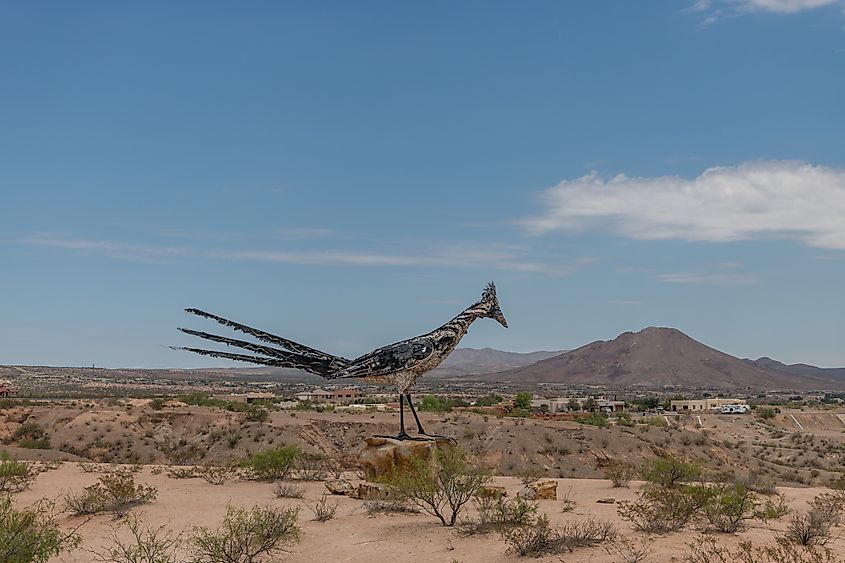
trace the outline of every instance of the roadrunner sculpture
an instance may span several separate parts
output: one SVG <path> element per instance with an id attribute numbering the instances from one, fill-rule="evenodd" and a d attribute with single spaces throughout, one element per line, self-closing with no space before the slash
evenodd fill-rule
<path id="1" fill-rule="evenodd" d="M 178 328 L 182 332 L 208 340 L 238 347 L 259 355 L 251 355 L 185 347 L 171 347 L 203 355 L 278 367 L 301 369 L 329 380 L 344 378 L 360 378 L 372 382 L 394 384 L 399 392 L 400 414 L 400 432 L 397 438 L 402 440 L 411 438 L 404 429 L 404 400 L 406 399 L 418 427 L 419 434 L 428 438 L 435 438 L 425 433 L 411 399 L 410 391 L 417 379 L 443 362 L 451 353 L 476 319 L 491 317 L 507 329 L 508 324 L 499 306 L 495 285 L 491 282 L 483 291 L 481 299 L 432 332 L 382 347 L 353 360 L 329 354 L 272 334 L 193 308 L 185 309 L 190 313 L 213 320 L 223 325 L 284 349 L 249 342 L 185 328 Z"/>

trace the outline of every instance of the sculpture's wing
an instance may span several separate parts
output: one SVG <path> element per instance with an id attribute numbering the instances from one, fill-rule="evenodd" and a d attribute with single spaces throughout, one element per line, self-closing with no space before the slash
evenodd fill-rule
<path id="1" fill-rule="evenodd" d="M 423 337 L 403 341 L 383 347 L 353 360 L 350 365 L 338 373 L 338 377 L 372 377 L 383 376 L 413 368 L 431 356 L 434 351 L 434 342 L 429 338 Z"/>

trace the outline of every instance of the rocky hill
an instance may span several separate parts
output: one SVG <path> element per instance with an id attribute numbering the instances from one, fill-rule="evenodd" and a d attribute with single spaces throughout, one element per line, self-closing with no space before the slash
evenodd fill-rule
<path id="1" fill-rule="evenodd" d="M 795 374 L 742 360 L 700 343 L 677 329 L 650 327 L 637 332 L 627 332 L 610 341 L 597 341 L 528 366 L 486 375 L 479 378 L 486 381 L 542 383 L 595 384 L 613 386 L 637 386 L 656 387 L 676 385 L 688 388 L 759 389 L 840 389 L 845 387 L 845 380 L 812 373 Z"/>

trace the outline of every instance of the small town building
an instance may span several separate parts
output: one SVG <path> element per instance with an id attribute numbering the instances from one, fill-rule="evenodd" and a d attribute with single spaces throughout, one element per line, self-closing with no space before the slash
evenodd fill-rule
<path id="1" fill-rule="evenodd" d="M 246 392 L 248 393 L 226 394 L 212 396 L 214 399 L 232 402 L 251 403 L 258 401 L 270 401 L 275 398 L 275 394 L 271 392 Z"/>
<path id="2" fill-rule="evenodd" d="M 345 389 L 329 391 L 318 388 L 310 391 L 304 391 L 296 394 L 295 398 L 300 401 L 321 402 L 341 402 L 348 401 L 359 398 L 363 396 L 362 392 L 356 389 Z"/>
<path id="3" fill-rule="evenodd" d="M 670 401 L 670 410 L 674 412 L 700 412 L 716 410 L 720 410 L 724 406 L 744 403 L 742 399 L 724 398 L 709 398 L 707 399 L 683 400 L 674 400 Z"/>
<path id="4" fill-rule="evenodd" d="M 624 412 L 625 401 L 610 400 L 602 398 L 578 397 L 558 397 L 556 398 L 544 398 L 532 400 L 532 407 L 550 413 L 562 413 L 570 411 L 570 407 L 577 405 L 577 410 L 584 410 L 590 401 L 594 401 L 594 410 L 610 413 L 617 413 Z"/>

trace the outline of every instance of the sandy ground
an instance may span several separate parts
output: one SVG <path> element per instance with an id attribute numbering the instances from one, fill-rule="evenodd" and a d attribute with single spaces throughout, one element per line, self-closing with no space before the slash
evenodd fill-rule
<path id="1" fill-rule="evenodd" d="M 369 562 L 380 561 L 437 562 L 476 562 L 493 563 L 517 560 L 497 534 L 461 538 L 454 530 L 440 526 L 437 520 L 427 515 L 401 514 L 368 517 L 361 501 L 346 497 L 331 497 L 339 503 L 336 518 L 324 523 L 313 521 L 310 508 L 325 490 L 323 483 L 297 483 L 307 490 L 303 500 L 275 499 L 272 493 L 273 484 L 254 482 L 230 482 L 218 487 L 199 479 L 172 479 L 163 474 L 153 475 L 150 467 L 146 467 L 135 477 L 138 482 L 158 487 L 158 500 L 133 510 L 147 526 L 165 526 L 174 532 L 188 531 L 195 526 L 215 527 L 220 525 L 228 504 L 245 507 L 261 504 L 282 507 L 300 507 L 302 539 L 283 560 L 295 562 Z M 634 499 L 637 483 L 629 489 L 613 489 L 608 481 L 584 479 L 558 479 L 558 497 L 575 501 L 574 511 L 563 513 L 563 501 L 540 501 L 540 510 L 548 514 L 554 524 L 591 517 L 615 521 L 618 531 L 630 537 L 637 536 L 617 515 L 615 506 L 596 502 L 599 498 Z M 15 496 L 22 506 L 44 498 L 61 498 L 66 492 L 77 491 L 97 481 L 98 474 L 82 472 L 76 463 L 65 463 L 57 469 L 40 474 L 31 489 Z M 97 550 L 109 545 L 111 530 L 119 524 L 110 515 L 99 515 L 84 523 L 80 529 L 84 541 L 80 549 L 52 559 L 57 562 L 78 563 L 93 561 L 95 557 L 88 550 Z M 666 536 L 647 536 L 654 550 L 648 561 L 681 561 L 686 545 L 698 532 L 686 531 Z M 775 531 L 785 528 L 785 521 L 764 524 L 752 520 L 752 527 L 740 535 L 716 535 L 719 544 L 735 545 L 744 538 L 758 544 L 772 543 Z M 599 548 L 579 549 L 563 556 L 541 558 L 537 561 L 607 562 L 622 561 Z M 814 488 L 781 488 L 792 507 L 799 510 L 805 508 L 808 501 L 826 489 Z M 511 496 L 523 487 L 518 479 L 499 476 L 494 483 L 505 487 Z M 838 538 L 829 544 L 838 557 L 845 557 L 845 539 Z M 77 527 L 84 519 L 63 515 L 59 521 L 64 528 Z"/>

